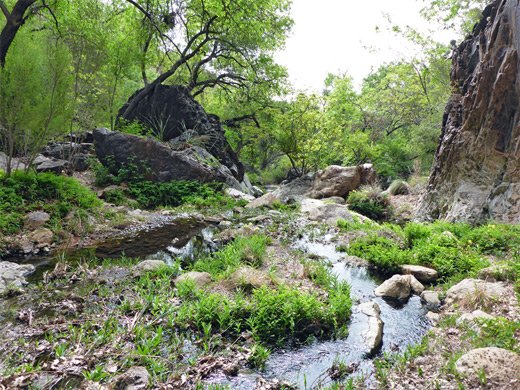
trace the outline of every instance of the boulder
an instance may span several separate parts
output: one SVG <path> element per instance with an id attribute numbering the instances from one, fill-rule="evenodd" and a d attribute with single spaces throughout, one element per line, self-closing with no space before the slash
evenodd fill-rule
<path id="1" fill-rule="evenodd" d="M 439 292 L 433 291 L 423 291 L 420 296 L 422 302 L 429 306 L 436 307 L 440 307 L 441 303 L 440 297 L 439 296 Z"/>
<path id="2" fill-rule="evenodd" d="M 24 218 L 24 228 L 28 230 L 35 230 L 40 228 L 44 226 L 50 219 L 50 217 L 48 213 L 36 211 L 29 214 Z"/>
<path id="3" fill-rule="evenodd" d="M 148 387 L 150 380 L 150 375 L 145 367 L 136 366 L 130 368 L 124 373 L 115 378 L 115 383 L 113 387 L 109 387 L 115 390 L 135 390 L 144 389 Z"/>
<path id="4" fill-rule="evenodd" d="M 142 272 L 155 271 L 165 266 L 166 264 L 164 261 L 160 260 L 152 259 L 148 259 L 150 260 L 145 260 L 140 262 L 134 266 L 132 268 L 135 274 L 141 274 Z"/>
<path id="5" fill-rule="evenodd" d="M 50 245 L 52 242 L 54 237 L 53 232 L 48 229 L 43 228 L 45 229 L 39 229 L 33 232 L 28 236 L 31 241 L 40 245 Z"/>
<path id="6" fill-rule="evenodd" d="M 455 363 L 455 370 L 459 373 L 466 376 L 473 383 L 479 383 L 482 376 L 485 375 L 488 388 L 493 388 L 508 389 L 512 390 L 520 388 L 520 356 L 508 350 L 495 347 L 489 347 L 485 348 L 480 348 L 472 350 L 460 357 Z"/>
<path id="7" fill-rule="evenodd" d="M 151 130 L 154 135 L 165 141 L 176 139 L 178 149 L 188 148 L 192 146 L 198 146 L 208 150 L 218 161 L 229 169 L 237 180 L 241 183 L 244 173 L 244 168 L 231 148 L 227 140 L 219 119 L 216 115 L 207 114 L 201 105 L 191 95 L 189 89 L 181 85 L 150 85 L 135 92 L 121 108 L 118 113 L 116 126 L 120 125 L 122 120 L 130 122 L 137 121 L 143 126 Z"/>
<path id="8" fill-rule="evenodd" d="M 111 161 L 116 167 L 131 163 L 136 165 L 141 174 L 148 180 L 159 182 L 166 182 L 174 180 L 196 180 L 203 183 L 207 183 L 215 181 L 226 183 L 229 187 L 240 189 L 240 185 L 228 168 L 220 163 L 206 150 L 196 146 L 180 151 L 175 151 L 166 145 L 152 139 L 118 132 L 113 132 L 107 129 L 94 129 L 95 152 L 102 163 L 109 166 Z"/>
<path id="9" fill-rule="evenodd" d="M 371 184 L 375 179 L 375 172 L 371 164 L 364 164 L 366 165 L 345 167 L 334 165 L 328 167 L 323 170 L 316 172 L 312 185 L 308 192 L 309 197 L 318 199 L 332 197 L 346 197 L 350 191 L 354 190 L 361 184 Z"/>
<path id="10" fill-rule="evenodd" d="M 69 166 L 68 162 L 64 160 L 49 159 L 46 161 L 42 162 L 35 167 L 36 171 L 40 173 L 41 172 L 51 172 L 57 175 L 61 175 L 63 171 L 64 170 Z"/>
<path id="11" fill-rule="evenodd" d="M 200 288 L 211 283 L 211 276 L 209 273 L 205 272 L 192 271 L 186 273 L 179 276 L 175 279 L 175 285 L 178 285 L 185 282 L 187 280 L 191 280 L 195 283 L 196 287 Z"/>
<path id="12" fill-rule="evenodd" d="M 438 277 L 438 273 L 436 270 L 426 267 L 415 265 L 403 265 L 401 268 L 401 272 L 404 274 L 410 274 L 414 276 L 418 281 L 428 283 L 436 281 Z"/>
<path id="13" fill-rule="evenodd" d="M 27 264 L 22 265 L 6 261 L 0 261 L 0 293 L 5 292 L 9 287 L 13 287 L 18 288 L 27 283 L 24 277 L 35 271 L 35 266 Z"/>
<path id="14" fill-rule="evenodd" d="M 24 170 L 26 169 L 26 165 L 16 158 L 11 159 L 11 166 L 12 170 Z M 6 154 L 2 152 L 0 152 L 0 170 L 6 171 L 7 169 L 7 162 L 8 158 Z"/>
<path id="15" fill-rule="evenodd" d="M 249 202 L 255 200 L 255 197 L 253 196 L 236 189 L 232 188 L 226 188 L 225 191 L 228 196 L 237 200 L 245 200 Z"/>
<path id="16" fill-rule="evenodd" d="M 315 176 L 313 173 L 308 173 L 294 180 L 287 184 L 283 185 L 276 189 L 272 193 L 283 203 L 289 204 L 292 203 L 300 203 L 304 199 L 308 197 L 308 194 L 307 194 L 311 187 Z"/>
<path id="17" fill-rule="evenodd" d="M 347 207 L 343 205 L 332 203 L 327 203 L 315 208 L 311 209 L 308 214 L 310 221 L 324 222 L 332 226 L 335 226 L 338 220 L 341 219 L 349 221 L 353 221 L 353 217 Z"/>
<path id="18" fill-rule="evenodd" d="M 456 324 L 459 325 L 465 324 L 469 326 L 471 329 L 476 330 L 480 327 L 479 326 L 476 321 L 478 319 L 486 319 L 491 320 L 495 319 L 495 317 L 486 313 L 481 310 L 476 310 L 471 313 L 465 313 L 460 316 L 456 321 Z"/>
<path id="19" fill-rule="evenodd" d="M 278 197 L 273 193 L 268 193 L 252 201 L 245 206 L 247 208 L 253 208 L 270 207 L 276 202 L 280 201 Z"/>
<path id="20" fill-rule="evenodd" d="M 380 309 L 377 303 L 373 301 L 369 301 L 359 305 L 357 309 L 367 317 L 368 326 L 366 330 L 362 334 L 365 343 L 369 350 L 369 355 L 373 355 L 380 349 L 382 345 L 383 335 L 383 330 L 384 324 L 380 317 Z"/>
<path id="21" fill-rule="evenodd" d="M 413 292 L 420 294 L 424 290 L 424 286 L 412 275 L 394 275 L 389 279 L 384 282 L 379 286 L 378 286 L 374 292 L 376 296 L 386 297 L 391 298 L 404 299 L 408 298 L 411 294 Z"/>
<path id="22" fill-rule="evenodd" d="M 499 298 L 507 296 L 512 292 L 504 282 L 489 282 L 478 279 L 465 279 L 453 286 L 447 291 L 445 303 L 449 305 L 453 304 L 462 305 L 470 303 L 476 304 L 481 300 L 485 298 Z"/>
<path id="23" fill-rule="evenodd" d="M 520 101 L 519 55 L 520 39 L 519 8 L 517 0 L 495 0 L 483 10 L 482 17 L 473 30 L 452 54 L 451 83 L 452 94 L 445 109 L 439 145 L 436 151 L 426 190 L 416 213 L 416 219 L 428 221 L 438 219 L 454 222 L 466 222 L 474 224 L 491 219 L 499 222 L 520 223 L 520 112 L 518 108 Z"/>

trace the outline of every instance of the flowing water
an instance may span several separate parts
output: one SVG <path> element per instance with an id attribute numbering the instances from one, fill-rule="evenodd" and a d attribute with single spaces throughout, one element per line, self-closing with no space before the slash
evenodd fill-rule
<path id="1" fill-rule="evenodd" d="M 228 377 L 222 373 L 213 375 L 207 379 L 208 383 L 228 384 L 232 389 L 255 389 L 257 378 L 278 379 L 297 384 L 302 389 L 310 389 L 320 382 L 325 384 L 328 379 L 326 372 L 336 360 L 340 360 L 346 363 L 354 362 L 359 364 L 355 375 L 370 376 L 373 371 L 373 357 L 367 356 L 361 334 L 366 328 L 366 316 L 356 310 L 357 304 L 373 300 L 379 305 L 384 326 L 383 344 L 379 354 L 401 352 L 409 345 L 418 343 L 431 326 L 426 318 L 427 309 L 422 306 L 419 298 L 415 296 L 405 301 L 387 300 L 373 296 L 373 291 L 383 281 L 364 267 L 348 266 L 343 260 L 343 255 L 335 250 L 335 246 L 331 241 L 332 236 L 326 234 L 316 239 L 311 239 L 307 236 L 294 242 L 292 246 L 306 253 L 316 255 L 329 264 L 340 280 L 346 280 L 351 286 L 351 294 L 355 303 L 347 338 L 324 341 L 315 340 L 296 346 L 274 349 L 264 370 L 260 371 L 242 369 L 236 377 Z M 78 259 L 87 254 L 102 258 L 113 258 L 121 256 L 162 259 L 171 265 L 177 258 L 189 263 L 218 249 L 212 241 L 213 234 L 217 229 L 194 219 L 180 219 L 166 225 L 112 239 L 91 248 L 69 253 L 67 258 Z M 30 277 L 29 281 L 41 280 L 42 273 L 53 268 L 57 257 L 31 257 L 23 261 L 37 265 L 37 272 Z M 5 301 L 0 307 L 0 312 L 4 312 L 9 301 Z"/>

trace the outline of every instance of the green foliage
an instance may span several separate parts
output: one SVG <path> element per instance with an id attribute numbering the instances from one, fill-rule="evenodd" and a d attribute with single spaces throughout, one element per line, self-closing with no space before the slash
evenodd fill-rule
<path id="1" fill-rule="evenodd" d="M 123 205 L 127 203 L 127 199 L 122 189 L 116 189 L 112 190 L 106 191 L 104 197 L 106 201 L 106 202 L 111 203 L 117 205 Z"/>
<path id="2" fill-rule="evenodd" d="M 388 217 L 391 213 L 391 209 L 388 200 L 385 195 L 383 195 L 380 187 L 370 186 L 363 186 L 357 191 L 355 190 L 350 192 L 346 201 L 350 209 L 377 221 L 381 221 Z"/>
<path id="3" fill-rule="evenodd" d="M 222 187 L 222 183 L 204 184 L 194 181 L 190 181 L 178 180 L 180 181 L 162 182 L 155 182 L 147 181 L 133 182 L 129 183 L 129 193 L 138 203 L 142 208 L 153 209 L 159 207 L 174 207 L 196 200 L 208 198 L 214 199 L 220 191 Z"/>
<path id="4" fill-rule="evenodd" d="M 474 348 L 494 347 L 507 349 L 517 354 L 520 352 L 520 348 L 516 337 L 520 331 L 520 321 L 509 321 L 508 319 L 501 317 L 494 319 L 477 319 L 480 326 L 476 329 L 468 328 L 466 337 L 471 339 Z"/>
<path id="5" fill-rule="evenodd" d="M 48 212 L 51 218 L 50 224 L 57 223 L 63 219 L 70 211 L 75 210 L 82 212 L 93 208 L 100 203 L 95 194 L 72 178 L 57 176 L 51 173 L 39 173 L 15 171 L 9 178 L 0 178 L 0 231 L 6 234 L 17 233 L 23 226 L 22 215 L 31 211 L 40 210 Z"/>
<path id="6" fill-rule="evenodd" d="M 193 266 L 193 270 L 205 272 L 208 272 L 218 279 L 224 276 L 228 276 L 242 264 L 246 264 L 255 267 L 259 267 L 262 263 L 263 258 L 265 255 L 267 245 L 272 241 L 268 237 L 261 235 L 254 235 L 250 237 L 238 237 L 234 242 L 227 246 L 222 250 L 215 253 L 209 258 L 197 260 Z"/>

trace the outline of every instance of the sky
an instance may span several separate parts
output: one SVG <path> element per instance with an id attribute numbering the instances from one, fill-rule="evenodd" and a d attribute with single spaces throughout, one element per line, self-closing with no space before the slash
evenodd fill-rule
<path id="1" fill-rule="evenodd" d="M 288 68 L 290 80 L 297 89 L 321 91 L 328 73 L 347 73 L 353 77 L 356 85 L 359 85 L 364 77 L 384 63 L 404 56 L 409 57 L 414 53 L 412 48 L 386 29 L 389 25 L 383 14 L 389 14 L 393 23 L 402 26 L 409 25 L 420 30 L 426 30 L 427 23 L 419 16 L 419 11 L 425 3 L 414 0 L 293 0 L 292 15 L 295 23 L 291 34 L 286 43 L 286 49 L 275 56 L 278 63 Z M 435 35 L 436 39 L 446 43 L 455 38 L 452 33 L 443 32 Z M 375 32 L 378 25 L 380 32 Z"/>

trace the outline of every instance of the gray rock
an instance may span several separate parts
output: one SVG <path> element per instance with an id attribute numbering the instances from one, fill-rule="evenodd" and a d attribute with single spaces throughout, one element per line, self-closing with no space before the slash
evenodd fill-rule
<path id="1" fill-rule="evenodd" d="M 50 245 L 52 242 L 54 237 L 53 232 L 48 229 L 39 229 L 29 234 L 29 239 L 30 239 L 34 242 L 41 245 Z"/>
<path id="2" fill-rule="evenodd" d="M 96 154 L 101 162 L 108 165 L 112 155 L 115 167 L 131 162 L 137 165 L 140 173 L 144 175 L 145 179 L 157 182 L 166 182 L 174 180 L 196 180 L 203 183 L 207 183 L 215 181 L 226 183 L 229 187 L 240 189 L 240 184 L 227 167 L 219 163 L 214 156 L 204 149 L 196 146 L 180 151 L 175 151 L 163 144 L 152 139 L 116 132 L 112 132 L 107 129 L 96 129 L 94 133 Z"/>
<path id="3" fill-rule="evenodd" d="M 178 285 L 185 282 L 187 280 L 193 280 L 193 281 L 198 288 L 202 287 L 211 283 L 211 276 L 209 273 L 205 272 L 204 272 L 193 271 L 186 273 L 179 276 L 175 279 L 175 284 Z"/>
<path id="4" fill-rule="evenodd" d="M 411 295 L 412 291 L 419 294 L 425 289 L 417 280 L 413 275 L 394 275 L 389 279 L 384 282 L 379 286 L 378 286 L 374 292 L 376 296 L 403 299 L 407 298 Z"/>
<path id="5" fill-rule="evenodd" d="M 68 166 L 68 161 L 62 160 L 52 160 L 50 159 L 44 162 L 43 162 L 36 166 L 36 171 L 39 172 L 51 172 L 55 174 L 60 175 Z"/>
<path id="6" fill-rule="evenodd" d="M 252 201 L 245 206 L 247 208 L 255 208 L 268 207 L 272 207 L 273 203 L 278 202 L 280 202 L 279 198 L 273 193 L 268 193 Z"/>
<path id="7" fill-rule="evenodd" d="M 453 286 L 447 291 L 445 303 L 449 305 L 454 304 L 462 305 L 470 303 L 476 303 L 483 298 L 500 298 L 509 295 L 511 291 L 505 283 L 501 282 L 488 282 L 478 279 L 465 279 L 454 286 Z"/>
<path id="8" fill-rule="evenodd" d="M 181 85 L 151 85 L 135 92 L 121 108 L 118 113 L 116 127 L 122 119 L 132 122 L 136 120 L 166 141 L 184 135 L 189 146 L 197 146 L 205 149 L 232 172 L 233 177 L 238 180 L 237 184 L 243 180 L 244 168 L 230 146 L 225 136 L 225 132 L 221 125 L 220 120 L 217 116 L 206 113 L 203 107 L 192 96 L 188 88 Z M 241 187 L 232 187 L 241 190 Z"/>
<path id="9" fill-rule="evenodd" d="M 346 197 L 350 191 L 354 190 L 361 184 L 368 184 L 375 179 L 375 170 L 373 175 L 367 173 L 374 168 L 370 165 L 365 166 L 359 166 L 345 167 L 334 165 L 328 167 L 323 170 L 317 172 L 314 177 L 311 188 L 308 192 L 309 197 L 318 199 L 332 197 Z"/>
<path id="10" fill-rule="evenodd" d="M 383 339 L 383 330 L 384 324 L 380 317 L 380 309 L 376 302 L 370 301 L 359 305 L 357 309 L 361 312 L 367 316 L 367 320 L 368 324 L 367 328 L 362 334 L 365 343 L 369 350 L 369 354 L 372 355 L 374 354 L 381 348 Z"/>
<path id="11" fill-rule="evenodd" d="M 44 226 L 50 219 L 50 217 L 48 213 L 36 211 L 29 214 L 24 218 L 24 228 L 28 230 L 35 230 L 40 228 Z"/>
<path id="12" fill-rule="evenodd" d="M 439 296 L 439 292 L 433 291 L 423 291 L 420 296 L 421 300 L 427 305 L 434 307 L 440 307 L 441 303 L 440 297 Z"/>
<path id="13" fill-rule="evenodd" d="M 13 158 L 11 161 L 11 166 L 12 170 L 24 170 L 28 167 L 17 158 Z M 2 152 L 0 152 L 0 169 L 6 171 L 7 169 L 7 162 L 8 158 L 6 154 Z"/>
<path id="14" fill-rule="evenodd" d="M 520 384 L 520 356 L 508 350 L 495 347 L 490 347 L 486 348 L 480 348 L 472 350 L 460 357 L 455 363 L 455 368 L 458 373 L 465 375 L 473 383 L 479 383 L 480 377 L 484 374 L 490 388 L 511 389 L 511 390 L 518 389 Z"/>
<path id="15" fill-rule="evenodd" d="M 14 263 L 6 261 L 0 261 L 0 293 L 5 292 L 10 286 L 18 288 L 22 286 L 27 283 L 24 277 L 34 272 L 35 268 L 33 265 L 21 265 Z"/>
<path id="16" fill-rule="evenodd" d="M 491 320 L 495 319 L 495 317 L 486 313 L 481 310 L 476 310 L 471 313 L 465 313 L 460 316 L 456 321 L 456 324 L 459 325 L 465 324 L 469 326 L 470 328 L 474 330 L 478 330 L 479 326 L 476 320 L 479 319 L 486 319 Z"/>
<path id="17" fill-rule="evenodd" d="M 232 188 L 226 188 L 225 191 L 227 195 L 235 199 L 240 200 L 245 200 L 249 202 L 255 200 L 255 197 L 253 196 L 236 189 Z"/>
<path id="18" fill-rule="evenodd" d="M 143 272 L 154 271 L 155 271 L 165 266 L 166 264 L 165 262 L 161 260 L 149 259 L 150 260 L 145 260 L 140 262 L 133 267 L 132 268 L 134 272 L 134 273 L 139 274 Z"/>
<path id="19" fill-rule="evenodd" d="M 404 274 L 410 274 L 414 276 L 418 280 L 421 282 L 425 282 L 427 283 L 436 281 L 438 277 L 438 272 L 434 269 L 422 266 L 414 265 L 403 265 L 400 271 Z"/>
<path id="20" fill-rule="evenodd" d="M 434 326 L 440 321 L 441 317 L 439 313 L 434 313 L 436 312 L 429 311 L 426 316 L 428 319 Z"/>
<path id="21" fill-rule="evenodd" d="M 115 379 L 114 390 L 135 390 L 144 389 L 148 387 L 150 380 L 150 375 L 145 367 L 135 366 L 137 367 L 132 367 L 124 373 L 120 375 Z"/>
<path id="22" fill-rule="evenodd" d="M 350 212 L 346 206 L 333 203 L 328 203 L 313 209 L 309 213 L 309 220 L 320 222 L 324 222 L 332 226 L 335 226 L 338 220 L 341 219 L 349 221 L 353 221 L 353 218 Z"/>

